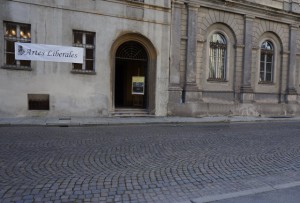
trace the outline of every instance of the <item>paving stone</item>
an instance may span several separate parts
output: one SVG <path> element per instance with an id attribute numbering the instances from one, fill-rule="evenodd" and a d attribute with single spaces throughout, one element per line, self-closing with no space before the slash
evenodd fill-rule
<path id="1" fill-rule="evenodd" d="M 234 192 L 269 185 L 273 185 L 295 181 L 300 181 L 300 149 L 299 122 L 283 122 L 267 123 L 233 124 L 168 125 L 122 126 L 100 127 L 72 127 L 66 128 L 50 127 L 19 127 L 15 128 L 5 127 L 0 128 L 0 162 L 3 167 L 0 171 L 0 202 L 18 201 L 23 202 L 36 200 L 41 202 L 68 201 L 75 202 L 167 202 L 186 201 L 205 195 L 210 195 Z"/>

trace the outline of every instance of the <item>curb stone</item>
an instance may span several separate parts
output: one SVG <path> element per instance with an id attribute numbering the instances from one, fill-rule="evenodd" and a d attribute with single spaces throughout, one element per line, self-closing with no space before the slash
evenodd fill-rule
<path id="1" fill-rule="evenodd" d="M 124 125 L 128 125 L 163 124 L 195 124 L 200 123 L 204 124 L 213 123 L 232 123 L 255 122 L 262 122 L 291 121 L 299 121 L 300 117 L 280 117 L 276 118 L 272 117 L 242 117 L 238 116 L 234 117 L 226 117 L 203 117 L 199 118 L 189 117 L 175 117 L 137 118 L 119 118 L 121 117 L 113 118 L 80 118 L 76 117 L 68 119 L 50 118 L 32 119 L 31 117 L 25 118 L 19 119 L 21 118 L 0 118 L 0 127 L 19 126 L 52 126 L 71 127 L 82 126 L 80 127 L 89 126 L 107 126 Z"/>
<path id="2" fill-rule="evenodd" d="M 286 189 L 294 187 L 300 186 L 300 181 L 295 181 L 297 182 L 294 182 L 283 184 L 276 185 L 272 186 L 268 186 L 259 188 L 251 189 L 237 192 L 222 194 L 218 195 L 206 196 L 198 198 L 193 199 L 189 202 L 194 203 L 207 203 L 233 198 L 240 197 L 257 194 L 267 192 L 274 191 L 282 189 Z M 187 202 L 180 202 L 183 203 L 189 203 Z"/>

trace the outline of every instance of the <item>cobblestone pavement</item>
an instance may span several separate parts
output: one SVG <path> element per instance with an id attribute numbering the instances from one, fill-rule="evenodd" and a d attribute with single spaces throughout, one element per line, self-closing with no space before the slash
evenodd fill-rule
<path id="1" fill-rule="evenodd" d="M 173 125 L 147 125 L 84 127 L 0 127 L 0 202 L 126 202 L 190 202 L 190 200 L 204 196 L 221 194 L 245 190 L 300 180 L 300 122 L 267 122 L 265 123 L 256 123 Z"/>

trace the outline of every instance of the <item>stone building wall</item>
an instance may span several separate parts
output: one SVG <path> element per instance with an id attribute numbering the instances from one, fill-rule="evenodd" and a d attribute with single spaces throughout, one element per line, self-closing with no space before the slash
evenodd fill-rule
<path id="1" fill-rule="evenodd" d="M 0 2 L 0 44 L 4 44 L 4 26 L 6 22 L 31 24 L 31 43 L 72 46 L 73 39 L 72 32 L 76 30 L 95 32 L 95 71 L 91 74 L 79 73 L 72 69 L 72 64 L 62 63 L 32 61 L 30 70 L 22 70 L 5 67 L 5 51 L 1 46 L 0 53 L 0 116 L 112 116 L 116 110 L 114 102 L 115 87 L 115 56 L 117 48 L 123 43 L 131 40 L 141 43 L 145 48 L 149 58 L 148 86 L 149 90 L 147 112 L 159 116 L 250 115 L 300 115 L 300 105 L 300 66 L 300 32 L 298 20 L 300 16 L 300 2 L 296 0 L 183 0 L 76 0 L 6 0 Z M 223 80 L 209 79 L 211 38 L 216 32 L 226 38 L 226 72 Z M 260 82 L 261 44 L 266 41 L 271 42 L 274 47 L 273 59 L 272 82 Z M 32 111 L 28 109 L 28 94 L 50 94 L 50 111 Z"/>
<path id="2" fill-rule="evenodd" d="M 171 43 L 180 45 L 181 61 L 176 57 L 171 57 L 175 62 L 180 64 L 180 82 L 170 84 L 169 92 L 170 96 L 168 108 L 169 115 L 201 116 L 206 115 L 290 115 L 299 114 L 299 35 L 298 10 L 299 2 L 295 1 L 272 0 L 254 1 L 249 0 L 243 1 L 212 1 L 202 0 L 200 1 L 172 1 L 172 16 L 176 12 L 182 14 L 181 21 L 172 22 L 173 28 L 180 23 L 181 29 L 180 43 L 178 37 L 172 39 Z M 208 80 L 208 69 L 210 39 L 211 33 L 222 33 L 228 41 L 226 62 L 227 66 L 227 75 L 225 81 Z M 260 81 L 261 44 L 266 40 L 270 41 L 274 47 L 274 56 L 272 77 L 272 82 L 265 83 Z M 173 71 L 174 67 L 170 65 L 170 78 L 179 72 Z M 189 64 L 195 56 L 195 66 Z M 188 44 L 196 41 L 197 47 Z M 171 49 L 171 54 L 180 54 Z M 196 15 L 197 22 L 193 19 L 193 15 Z M 175 29 L 170 28 L 172 33 Z M 192 30 L 189 26 L 193 26 Z"/>
<path id="3" fill-rule="evenodd" d="M 149 109 L 149 113 L 159 116 L 166 115 L 168 96 L 169 60 L 169 42 L 170 33 L 169 29 L 170 19 L 170 0 L 147 0 L 143 3 L 131 0 L 122 1 L 116 0 L 57 0 L 53 1 L 43 0 L 6 0 L 0 2 L 1 9 L 0 14 L 0 45 L 4 44 L 4 27 L 5 22 L 23 23 L 31 25 L 31 42 L 39 44 L 49 44 L 67 46 L 72 46 L 73 40 L 73 30 L 95 32 L 95 72 L 91 74 L 72 72 L 72 64 L 68 63 L 44 62 L 32 61 L 30 70 L 21 70 L 5 67 L 4 49 L 1 45 L 0 56 L 0 116 L 56 116 L 60 117 L 79 116 L 110 116 L 114 111 L 114 56 L 111 50 L 116 50 L 116 45 L 123 40 L 136 40 L 143 44 L 149 52 L 149 61 L 153 77 L 151 87 L 151 103 Z M 28 94 L 48 94 L 50 98 L 50 110 L 28 110 Z"/>

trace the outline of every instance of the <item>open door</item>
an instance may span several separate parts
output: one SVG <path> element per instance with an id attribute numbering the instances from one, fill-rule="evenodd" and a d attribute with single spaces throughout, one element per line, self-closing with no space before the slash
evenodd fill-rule
<path id="1" fill-rule="evenodd" d="M 147 76 L 148 70 L 148 60 L 147 53 L 143 45 L 137 42 L 133 41 L 128 41 L 122 44 L 121 44 L 116 53 L 115 60 L 115 108 L 135 108 L 148 109 L 148 90 L 147 85 L 148 80 Z"/>

